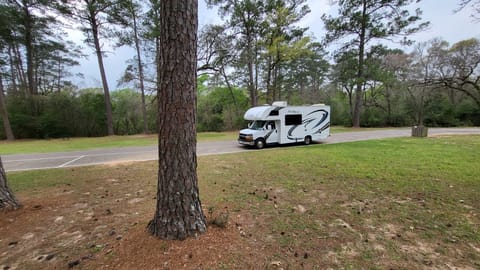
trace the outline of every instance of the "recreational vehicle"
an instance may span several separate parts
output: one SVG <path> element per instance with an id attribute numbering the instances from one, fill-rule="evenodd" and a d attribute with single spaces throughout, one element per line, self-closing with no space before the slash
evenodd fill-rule
<path id="1" fill-rule="evenodd" d="M 267 105 L 250 108 L 244 115 L 244 119 L 250 121 L 248 128 L 240 131 L 238 142 L 243 145 L 254 146 L 260 150 L 268 144 L 284 144 L 302 142 L 307 145 L 313 141 L 328 138 L 330 129 L 330 106 L 322 104 L 317 104 L 309 106 L 287 106 L 287 102 L 274 102 L 271 106 Z"/>

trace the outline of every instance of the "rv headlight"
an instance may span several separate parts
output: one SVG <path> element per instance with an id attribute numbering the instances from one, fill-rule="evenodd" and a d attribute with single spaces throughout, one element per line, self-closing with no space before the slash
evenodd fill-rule
<path id="1" fill-rule="evenodd" d="M 253 141 L 253 135 L 249 134 L 250 135 L 247 135 L 244 137 L 246 141 Z"/>

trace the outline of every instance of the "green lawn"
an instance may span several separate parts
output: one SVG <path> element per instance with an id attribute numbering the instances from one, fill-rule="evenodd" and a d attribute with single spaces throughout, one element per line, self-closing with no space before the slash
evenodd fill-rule
<path id="1" fill-rule="evenodd" d="M 454 268 L 480 269 L 480 199 L 480 176 L 479 172 L 480 150 L 480 136 L 454 136 L 421 139 L 413 138 L 392 139 L 325 145 L 282 147 L 232 154 L 200 157 L 198 171 L 203 206 L 210 211 L 227 211 L 233 223 L 243 227 L 247 236 L 242 238 L 242 245 L 249 246 L 254 255 L 247 261 L 241 256 L 249 254 L 221 254 L 226 260 L 217 268 L 256 268 L 269 269 L 270 262 L 279 262 L 286 269 L 421 269 L 425 268 L 440 269 Z M 128 179 L 150 192 L 149 196 L 155 195 L 155 162 L 145 162 L 134 165 L 121 165 L 114 169 L 101 166 L 75 170 L 65 169 L 10 173 L 8 177 L 15 191 L 27 198 L 33 190 L 36 194 L 53 187 L 72 183 L 87 189 L 80 183 L 104 183 L 104 178 Z"/>
<path id="2" fill-rule="evenodd" d="M 42 153 L 51 152 L 60 152 L 80 150 L 100 148 L 117 147 L 140 146 L 154 145 L 157 144 L 157 135 L 153 134 L 154 135 L 142 135 L 120 136 L 96 137 L 75 138 L 61 139 L 37 140 L 19 140 L 12 142 L 0 141 L 0 154 Z M 198 133 L 198 142 L 222 140 L 236 140 L 238 135 L 238 131 L 232 131 L 230 132 L 204 132 Z M 331 133 L 375 130 L 377 129 L 364 128 L 356 129 L 341 127 L 331 127 Z"/>

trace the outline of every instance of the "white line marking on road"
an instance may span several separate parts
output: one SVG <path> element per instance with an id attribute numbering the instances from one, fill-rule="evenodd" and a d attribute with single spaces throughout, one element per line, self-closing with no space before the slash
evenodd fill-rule
<path id="1" fill-rule="evenodd" d="M 84 157 L 86 156 L 84 155 L 83 155 L 79 157 L 69 161 L 58 166 L 58 168 L 61 168 L 66 166 L 74 162 L 79 160 Z"/>

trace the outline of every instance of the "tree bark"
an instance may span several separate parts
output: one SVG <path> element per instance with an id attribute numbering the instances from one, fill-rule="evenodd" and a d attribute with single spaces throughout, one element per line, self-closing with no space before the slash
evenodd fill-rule
<path id="1" fill-rule="evenodd" d="M 16 209 L 20 207 L 21 205 L 15 197 L 13 193 L 8 186 L 6 175 L 1 158 L 0 156 L 0 210 L 5 210 Z"/>
<path id="2" fill-rule="evenodd" d="M 112 108 L 108 84 L 105 71 L 102 52 L 99 39 L 98 28 L 98 22 L 97 22 L 95 10 L 93 8 L 88 10 L 90 11 L 89 18 L 89 22 L 91 27 L 93 39 L 99 67 L 104 93 L 105 107 L 106 111 L 107 129 L 107 133 L 109 136 L 114 135 L 113 123 Z"/>
<path id="3" fill-rule="evenodd" d="M 7 140 L 11 141 L 15 140 L 15 138 L 12 131 L 10 123 L 6 106 L 4 96 L 4 90 L 2 78 L 0 73 L 0 113 L 2 117 L 3 124 L 5 133 Z"/>
<path id="4" fill-rule="evenodd" d="M 196 171 L 197 164 L 196 151 L 196 131 L 195 127 L 196 105 L 196 53 L 198 4 L 196 0 L 166 0 L 161 2 L 160 52 L 161 76 L 159 83 L 158 96 L 159 152 L 159 163 L 157 201 L 156 209 L 153 220 L 149 222 L 148 229 L 152 235 L 165 239 L 183 239 L 200 234 L 206 231 L 206 222 L 199 197 L 198 183 Z"/>

